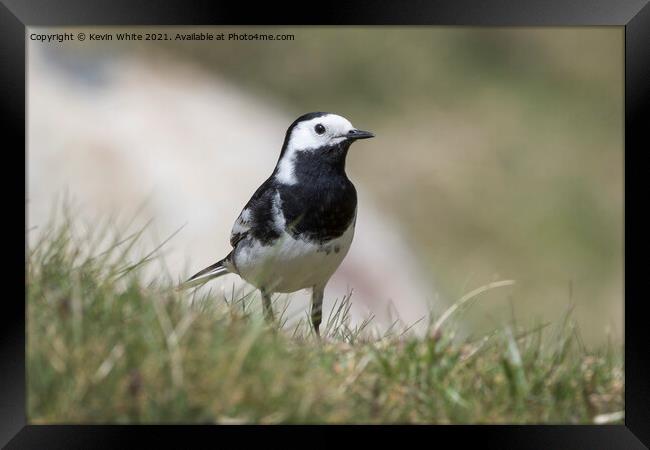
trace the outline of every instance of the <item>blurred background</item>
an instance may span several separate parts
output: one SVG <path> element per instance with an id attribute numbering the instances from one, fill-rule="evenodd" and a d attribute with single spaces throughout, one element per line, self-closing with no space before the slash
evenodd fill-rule
<path id="1" fill-rule="evenodd" d="M 65 191 L 77 202 L 79 212 L 91 227 L 96 218 L 114 214 L 127 221 L 138 211 L 136 225 L 153 219 L 148 235 L 149 249 L 185 225 L 163 249 L 167 272 L 174 279 L 184 278 L 227 254 L 230 229 L 245 202 L 274 168 L 287 125 L 306 111 L 330 111 L 346 116 L 356 127 L 374 131 L 378 138 L 353 146 L 346 169 L 360 196 L 357 230 L 350 254 L 326 291 L 325 309 L 352 288 L 353 318 L 361 320 L 372 312 L 379 327 L 398 317 L 410 324 L 431 311 L 437 315 L 468 291 L 492 281 L 515 279 L 517 285 L 488 292 L 464 314 L 467 332 L 479 334 L 513 319 L 557 321 L 572 304 L 585 341 L 596 345 L 610 339 L 623 343 L 623 28 L 290 27 L 182 28 L 126 28 L 30 29 L 27 33 L 76 32 L 259 33 L 294 34 L 293 41 L 126 41 L 42 43 L 28 39 L 28 218 L 31 240 L 46 223 L 55 199 Z M 304 316 L 308 295 L 291 295 L 291 311 Z M 228 275 L 214 284 L 229 291 L 239 278 Z"/>

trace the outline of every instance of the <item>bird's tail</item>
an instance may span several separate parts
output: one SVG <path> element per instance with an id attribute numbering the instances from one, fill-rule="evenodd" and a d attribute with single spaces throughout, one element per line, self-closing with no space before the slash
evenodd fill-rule
<path id="1" fill-rule="evenodd" d="M 230 273 L 230 270 L 225 266 L 230 256 L 229 254 L 227 257 L 209 266 L 195 274 L 179 286 L 180 289 L 185 289 L 200 285 L 214 278 Z"/>

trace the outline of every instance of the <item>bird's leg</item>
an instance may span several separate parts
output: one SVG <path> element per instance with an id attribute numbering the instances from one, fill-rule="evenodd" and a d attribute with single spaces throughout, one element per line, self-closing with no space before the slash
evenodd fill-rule
<path id="1" fill-rule="evenodd" d="M 322 305 L 324 293 L 324 286 L 314 286 L 312 290 L 311 321 L 317 336 L 320 338 L 319 326 L 320 326 L 322 319 Z"/>
<path id="2" fill-rule="evenodd" d="M 274 320 L 274 315 L 272 307 L 271 297 L 268 293 L 261 289 L 261 293 L 263 302 L 263 308 L 265 319 L 271 324 Z"/>

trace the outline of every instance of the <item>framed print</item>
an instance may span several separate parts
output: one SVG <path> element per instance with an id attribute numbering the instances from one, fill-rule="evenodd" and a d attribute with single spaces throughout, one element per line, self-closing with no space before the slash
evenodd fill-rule
<path id="1" fill-rule="evenodd" d="M 141 438 L 154 445 L 271 433 L 283 440 L 298 432 L 310 441 L 329 433 L 373 433 L 400 443 L 409 435 L 505 448 L 643 448 L 650 442 L 647 337 L 642 286 L 646 242 L 640 183 L 643 178 L 650 71 L 650 8 L 645 0 L 558 2 L 356 2 L 301 9 L 284 6 L 171 1 L 153 5 L 100 1 L 2 1 L 0 20 L 6 170 L 2 182 L 11 205 L 6 214 L 7 231 L 25 234 L 25 240 L 7 239 L 5 322 L 2 343 L 2 441 L 9 448 L 87 448 L 132 445 Z M 13 211 L 24 208 L 24 221 L 15 219 Z"/>

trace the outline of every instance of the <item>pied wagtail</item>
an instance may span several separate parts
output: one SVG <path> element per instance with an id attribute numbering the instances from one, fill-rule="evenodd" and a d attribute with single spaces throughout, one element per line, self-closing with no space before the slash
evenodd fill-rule
<path id="1" fill-rule="evenodd" d="M 244 208 L 234 224 L 230 238 L 233 249 L 225 258 L 202 270 L 185 282 L 184 286 L 189 287 L 228 273 L 234 273 L 261 290 L 265 318 L 273 320 L 271 293 L 288 293 L 307 288 L 312 288 L 311 322 L 318 336 L 322 315 L 322 303 L 325 286 L 346 255 L 352 242 L 356 220 L 357 198 L 355 187 L 345 174 L 345 162 L 349 147 L 355 140 L 374 137 L 372 133 L 355 129 L 348 120 L 336 114 L 313 112 L 299 117 L 288 128 L 277 164 L 272 174 L 255 192 Z"/>

